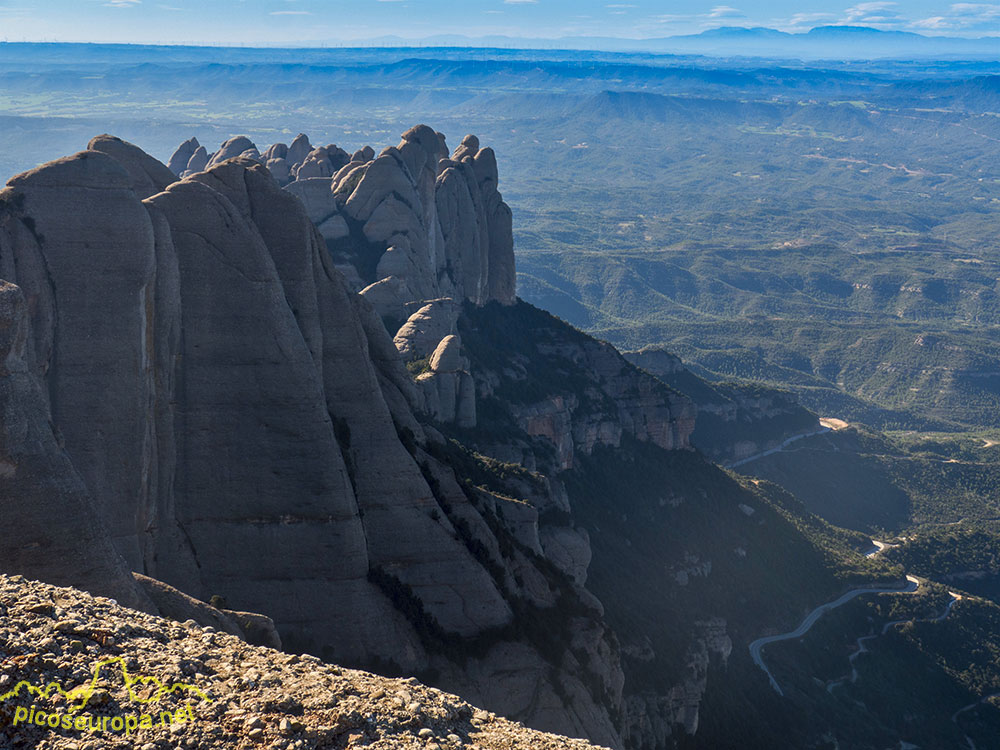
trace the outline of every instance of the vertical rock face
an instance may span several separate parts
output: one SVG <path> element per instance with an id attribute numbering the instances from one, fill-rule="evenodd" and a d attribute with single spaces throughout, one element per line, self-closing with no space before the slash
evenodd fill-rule
<path id="1" fill-rule="evenodd" d="M 314 147 L 302 133 L 289 146 L 274 143 L 259 158 L 277 180 L 305 201 L 311 220 L 321 229 L 339 268 L 348 262 L 356 268 L 356 291 L 386 279 L 393 279 L 397 305 L 446 297 L 482 304 L 492 300 L 511 305 L 516 297 L 511 213 L 498 190 L 498 171 L 493 149 L 480 147 L 478 138 L 468 135 L 450 157 L 443 135 L 423 124 L 406 131 L 398 145 L 384 150 L 377 156 L 369 146 L 350 155 L 335 145 Z M 192 162 L 198 152 L 197 141 L 185 141 L 170 160 L 174 167 L 186 158 L 186 168 L 176 174 L 189 174 L 257 150 L 244 135 L 227 140 L 205 164 Z M 329 180 L 322 188 L 317 180 Z"/>
<path id="2" fill-rule="evenodd" d="M 467 300 L 478 305 L 495 302 L 507 305 L 515 303 L 515 279 L 511 212 L 499 192 L 496 156 L 473 135 L 466 136 L 450 157 L 443 135 L 423 124 L 405 131 L 399 144 L 377 154 L 369 146 L 350 154 L 334 145 L 315 148 L 302 133 L 289 146 L 274 143 L 257 159 L 255 146 L 243 135 L 227 140 L 206 165 L 210 168 L 240 155 L 262 162 L 276 180 L 304 202 L 310 220 L 318 227 L 335 264 L 355 291 L 361 292 L 396 335 L 396 342 L 407 360 L 428 357 L 454 327 L 454 316 L 442 305 L 426 308 L 431 301 L 447 299 L 457 303 Z M 417 407 L 438 421 L 474 423 L 475 395 L 468 379 L 455 373 L 436 378 L 432 372 L 422 383 L 423 403 Z M 185 176 L 193 174 L 197 145 L 188 140 L 170 160 L 177 165 L 191 152 Z M 411 343 L 416 328 L 420 345 Z"/>
<path id="3" fill-rule="evenodd" d="M 180 177 L 182 173 L 186 170 L 191 159 L 195 152 L 201 148 L 200 144 L 197 139 L 193 137 L 182 143 L 169 159 L 166 166 L 175 177 Z"/>
<path id="4" fill-rule="evenodd" d="M 129 173 L 118 161 L 102 152 L 88 151 L 40 167 L 11 180 L 0 199 L 18 209 L 21 225 L 31 227 L 30 232 L 15 228 L 4 249 L 4 267 L 17 269 L 7 278 L 23 287 L 33 311 L 31 369 L 44 376 L 53 421 L 59 427 L 68 452 L 108 524 L 109 535 L 132 569 L 142 568 L 140 540 L 145 521 L 143 510 L 149 506 L 148 470 L 153 451 L 147 417 L 151 396 L 152 350 L 150 336 L 154 298 L 154 232 L 148 215 L 133 190 Z M 107 367 L 94 367 L 97 362 L 109 363 Z"/>
<path id="5" fill-rule="evenodd" d="M 314 535 L 311 526 L 338 543 L 344 578 L 362 578 L 368 565 L 346 469 L 327 414 L 322 385 L 309 348 L 288 305 L 273 260 L 261 237 L 246 224 L 230 201 L 198 181 L 179 183 L 150 202 L 168 221 L 178 264 L 182 337 L 177 355 L 184 363 L 177 386 L 175 414 L 179 463 L 185 470 L 174 479 L 180 520 L 191 538 L 203 568 L 212 571 L 212 583 L 233 575 L 243 562 L 231 549 L 254 549 L 291 570 L 316 564 L 308 558 L 289 557 L 290 541 Z M 219 450 L 234 451 L 245 458 L 247 470 L 236 476 L 218 472 Z M 218 545 L 218 527 L 231 524 L 236 536 Z M 248 518 L 257 519 L 254 525 L 234 525 Z M 289 450 L 293 443 L 301 444 L 298 452 Z M 253 377 L 233 376 L 243 370 Z"/>
<path id="6" fill-rule="evenodd" d="M 112 546 L 85 486 L 53 433 L 44 396 L 28 366 L 29 332 L 25 299 L 20 289 L 12 284 L 0 281 L 0 517 L 5 525 L 4 542 L 0 547 L 0 569 L 12 573 L 22 573 L 65 585 L 72 585 L 117 599 L 125 605 L 150 611 L 152 606 L 135 584 L 123 559 Z M 0 259 L 15 218 L 4 207 L 0 228 Z"/>
<path id="7" fill-rule="evenodd" d="M 490 269 L 487 299 L 497 301 L 503 304 L 512 304 L 515 299 L 515 287 L 514 264 L 507 261 L 508 253 L 507 248 L 513 246 L 512 223 L 512 213 L 498 191 L 498 172 L 495 154 L 491 148 L 483 148 L 473 157 L 473 167 L 482 197 L 483 223 L 489 239 L 487 257 Z"/>
<path id="8" fill-rule="evenodd" d="M 128 171 L 133 190 L 138 198 L 145 198 L 162 191 L 176 179 L 172 171 L 137 147 L 116 137 L 105 134 L 94 138 L 88 145 L 88 150 L 102 152 L 112 157 Z"/>
<path id="9" fill-rule="evenodd" d="M 514 302 L 514 265 L 510 213 L 497 190 L 496 161 L 489 149 L 471 151 L 479 142 L 469 137 L 450 159 L 442 136 L 422 125 L 405 132 L 397 148 L 387 149 L 374 161 L 340 173 L 334 180 L 333 193 L 345 197 L 345 211 L 356 221 L 363 222 L 364 239 L 377 246 L 370 251 L 376 255 L 374 273 L 362 278 L 370 284 L 388 278 L 399 278 L 406 289 L 404 303 L 446 297 L 482 304 L 492 300 L 507 304 Z"/>
<path id="10" fill-rule="evenodd" d="M 533 508 L 460 482 L 447 461 L 450 444 L 423 428 L 412 407 L 425 401 L 372 305 L 350 289 L 300 200 L 280 187 L 256 157 L 236 157 L 163 187 L 163 171 L 130 145 L 107 136 L 86 151 L 14 178 L 1 196 L 0 273 L 24 289 L 26 320 L 14 285 L 0 289 L 0 405 L 4 405 L 0 460 L 0 500 L 40 498 L 36 509 L 18 515 L 28 546 L 3 545 L 0 562 L 8 569 L 93 588 L 139 606 L 146 603 L 127 571 L 141 571 L 202 599 L 218 593 L 236 608 L 272 616 L 286 646 L 352 664 L 437 673 L 440 684 L 535 724 L 617 745 L 620 739 L 610 714 L 622 697 L 613 639 L 585 591 L 544 560 Z M 434 159 L 441 146 L 437 133 L 421 129 L 381 163 L 390 179 L 407 178 L 413 227 L 436 222 Z M 465 426 L 474 422 L 473 382 L 458 339 L 443 333 L 424 342 L 441 411 Z M 361 178 L 348 200 L 334 204 L 351 233 L 361 232 L 389 197 Z M 554 647 L 547 631 L 525 637 L 521 623 L 541 620 L 566 632 Z M 521 674 L 505 691 L 496 689 L 515 655 Z M 66 524 L 41 528 L 50 506 L 65 513 Z M 584 662 L 572 655 L 589 649 L 603 656 Z M 439 236 L 423 244 L 428 253 L 445 247 Z M 56 443 L 48 414 L 66 448 Z M 59 549 L 55 563 L 43 553 Z"/>
<path id="11" fill-rule="evenodd" d="M 691 437 L 692 443 L 707 456 L 719 462 L 732 462 L 778 447 L 791 437 L 818 432 L 820 426 L 818 418 L 799 404 L 791 393 L 768 387 L 706 382 L 693 375 L 675 355 L 657 348 L 648 348 L 638 351 L 624 353 L 625 357 L 663 382 L 688 394 L 697 405 L 699 422 Z"/>
<path id="12" fill-rule="evenodd" d="M 691 400 L 630 363 L 609 344 L 587 337 L 546 313 L 520 301 L 515 306 L 466 307 L 457 326 L 472 360 L 471 370 L 476 380 L 478 400 L 499 402 L 524 433 L 545 439 L 553 448 L 557 470 L 572 469 L 578 454 L 590 455 L 597 446 L 618 448 L 626 437 L 651 443 L 667 450 L 689 450 L 696 412 Z M 496 352 L 506 352 L 506 356 L 498 359 Z"/>
<path id="13" fill-rule="evenodd" d="M 514 262 L 510 212 L 497 190 L 496 161 L 491 149 L 480 149 L 477 138 L 468 135 L 450 159 L 442 135 L 423 125 L 404 132 L 401 143 L 368 163 L 360 153 L 333 178 L 332 190 L 343 227 L 328 242 L 335 256 L 355 266 L 364 287 L 362 291 L 385 319 L 400 322 L 407 305 L 418 307 L 396 334 L 396 343 L 405 359 L 427 358 L 453 329 L 455 317 L 447 305 L 435 304 L 432 300 L 470 301 L 478 305 L 493 301 L 508 305 L 514 302 Z M 421 380 L 426 412 L 438 421 L 474 424 L 475 397 L 468 378 L 456 373 L 427 373 Z M 332 222 L 325 205 L 312 217 L 327 227 Z"/>
<path id="14" fill-rule="evenodd" d="M 466 298 L 479 305 L 492 300 L 505 304 L 513 304 L 515 297 L 515 282 L 513 258 L 512 217 L 498 190 L 498 174 L 496 160 L 491 148 L 478 149 L 478 138 L 467 136 L 451 158 L 441 163 L 442 170 L 437 182 L 437 200 L 450 264 L 458 270 Z"/>
<path id="15" fill-rule="evenodd" d="M 199 146 L 191 156 L 185 171 L 180 176 L 200 172 L 206 168 L 211 157 L 203 146 Z"/>
<path id="16" fill-rule="evenodd" d="M 433 564 L 468 554 L 427 514 L 436 502 L 416 463 L 400 443 L 368 352 L 367 338 L 350 293 L 331 267 L 322 243 L 296 199 L 278 190 L 268 175 L 255 165 L 230 163 L 196 178 L 226 194 L 259 231 L 271 253 L 282 286 L 321 375 L 326 401 L 325 413 L 347 427 L 351 446 L 349 452 L 354 490 L 364 517 L 364 528 L 373 565 L 400 565 L 399 577 L 409 585 L 434 593 L 441 603 L 438 620 L 461 633 L 504 624 L 509 617 L 507 606 L 479 567 L 457 570 L 443 588 L 429 571 Z M 476 605 L 458 607 L 463 597 Z"/>
<path id="17" fill-rule="evenodd" d="M 408 625 L 368 581 L 369 551 L 348 466 L 336 435 L 324 368 L 341 320 L 331 321 L 329 306 L 330 278 L 316 275 L 323 267 L 311 225 L 297 222 L 302 208 L 255 165 L 231 161 L 190 181 L 178 183 L 149 202 L 168 222 L 179 271 L 181 331 L 174 418 L 178 468 L 174 482 L 175 513 L 196 557 L 198 580 L 174 580 L 175 566 L 154 567 L 154 574 L 202 597 L 219 592 L 242 607 L 272 614 L 288 645 L 336 654 L 339 659 L 356 662 L 394 656 L 393 642 L 420 653 Z M 350 324 L 350 305 L 341 303 L 339 310 Z"/>
<path id="18" fill-rule="evenodd" d="M 420 375 L 417 380 L 424 393 L 427 413 L 440 422 L 454 423 L 460 427 L 470 428 L 476 425 L 475 402 L 475 383 L 469 372 L 469 362 L 461 353 L 461 338 L 455 335 L 449 335 L 442 339 L 430 357 L 428 365 L 429 371 Z"/>
<path id="19" fill-rule="evenodd" d="M 231 139 L 212 157 L 196 142 L 185 143 L 172 161 L 184 180 L 135 147 L 110 136 L 97 137 L 86 151 L 14 178 L 0 195 L 0 276 L 20 285 L 0 287 L 0 491 L 38 500 L 38 513 L 48 512 L 49 497 L 67 512 L 68 523 L 45 529 L 36 510 L 18 513 L 29 544 L 0 549 L 0 565 L 148 603 L 127 572 L 140 571 L 203 599 L 219 593 L 234 607 L 272 616 L 285 645 L 350 664 L 436 675 L 438 685 L 537 726 L 622 747 L 622 731 L 645 714 L 694 725 L 700 681 L 689 695 L 651 696 L 656 710 L 626 705 L 618 641 L 605 622 L 602 605 L 584 587 L 592 554 L 588 532 L 576 526 L 564 485 L 515 467 L 500 468 L 443 436 L 453 424 L 462 436 L 485 413 L 483 453 L 557 474 L 597 449 L 637 440 L 667 449 L 686 448 L 694 416 L 689 401 L 626 362 L 616 351 L 515 300 L 510 211 L 497 191 L 496 156 L 468 135 L 450 157 L 441 134 L 419 125 L 385 151 L 313 148 L 304 135 L 260 153 L 246 138 Z M 72 570 L 42 553 L 57 548 Z"/>
<path id="20" fill-rule="evenodd" d="M 252 141 L 246 136 L 240 135 L 229 139 L 222 144 L 220 148 L 210 159 L 207 166 L 210 167 L 220 164 L 229 159 L 238 157 L 250 150 L 256 151 L 256 147 Z"/>

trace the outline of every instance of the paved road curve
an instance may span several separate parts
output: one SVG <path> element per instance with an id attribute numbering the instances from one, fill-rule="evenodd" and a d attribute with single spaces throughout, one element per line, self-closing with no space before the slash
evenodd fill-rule
<path id="1" fill-rule="evenodd" d="M 855 683 L 860 675 L 855 664 L 858 657 L 868 652 L 866 643 L 886 634 L 890 629 L 913 620 L 909 619 L 900 619 L 885 623 L 880 633 L 864 636 L 857 639 L 857 648 L 848 658 L 851 669 L 851 674 L 845 677 L 827 683 L 827 692 L 832 693 L 834 689 L 848 682 Z M 927 621 L 934 623 L 943 621 L 948 617 L 957 601 L 961 600 L 962 596 L 954 592 L 948 591 L 951 599 L 941 614 Z"/>
<path id="2" fill-rule="evenodd" d="M 1000 698 L 1000 693 L 993 693 L 987 695 L 976 701 L 956 711 L 950 719 L 959 727 L 959 719 L 962 714 L 973 709 L 982 704 L 984 704 L 993 699 Z M 970 736 L 965 735 L 965 739 L 969 750 L 977 750 L 977 746 Z"/>
<path id="3" fill-rule="evenodd" d="M 724 465 L 724 468 L 733 469 L 767 456 L 783 451 L 793 443 L 806 438 L 826 433 L 831 432 L 830 428 L 823 427 L 818 430 L 800 434 L 790 437 L 777 446 L 768 450 L 764 451 Z"/>
<path id="4" fill-rule="evenodd" d="M 749 647 L 750 654 L 755 664 L 767 674 L 772 687 L 778 694 L 783 696 L 783 692 L 772 674 L 764 662 L 762 652 L 763 648 L 772 643 L 800 638 L 807 633 L 822 615 L 846 603 L 863 594 L 878 593 L 915 593 L 919 586 L 919 580 L 912 576 L 907 576 L 907 585 L 902 587 L 870 587 L 854 589 L 847 592 L 835 600 L 821 605 L 808 614 L 799 626 L 794 630 L 787 633 L 760 638 L 752 642 Z"/>

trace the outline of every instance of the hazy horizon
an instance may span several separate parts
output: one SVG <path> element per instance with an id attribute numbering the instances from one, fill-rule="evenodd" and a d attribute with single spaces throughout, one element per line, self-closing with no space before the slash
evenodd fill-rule
<path id="1" fill-rule="evenodd" d="M 0 518 L 0 685 L 85 685 L 88 715 L 126 723 L 88 734 L 25 717 L 67 714 L 67 692 L 14 689 L 0 695 L 0 747 L 101 750 L 273 748 L 277 750 L 775 750 L 1000 747 L 1000 35 L 1000 3 L 866 2 L 830 11 L 811 0 L 726 5 L 636 0 L 483 0 L 462 5 L 412 0 L 0 0 L 0 68 Z M 126 724 L 150 702 L 176 712 L 198 684 L 187 721 Z M 126 654 L 130 676 L 98 681 L 81 681 Z"/>
<path id="2" fill-rule="evenodd" d="M 284 46 L 358 44 L 388 37 L 417 41 L 441 35 L 554 39 L 566 37 L 605 37 L 635 40 L 694 34 L 722 27 L 761 27 L 802 34 L 817 26 L 835 25 L 864 26 L 885 31 L 907 31 L 933 37 L 1000 37 L 1000 3 L 948 3 L 926 0 L 904 4 L 893 2 L 861 2 L 831 11 L 829 4 L 807 0 L 803 2 L 741 3 L 737 6 L 688 0 L 672 4 L 670 13 L 662 13 L 663 5 L 642 0 L 627 2 L 544 0 L 479 0 L 463 5 L 461 15 L 441 0 L 344 0 L 334 7 L 320 0 L 229 0 L 197 4 L 182 0 L 155 3 L 148 0 L 50 0 L 14 0 L 0 4 L 0 39 L 7 42 L 88 42 L 105 43 Z"/>

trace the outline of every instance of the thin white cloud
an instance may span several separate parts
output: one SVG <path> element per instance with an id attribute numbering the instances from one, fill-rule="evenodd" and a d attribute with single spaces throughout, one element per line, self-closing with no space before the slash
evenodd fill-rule
<path id="1" fill-rule="evenodd" d="M 875 2 L 866 2 L 857 4 L 847 9 L 845 13 L 848 18 L 864 17 L 865 16 L 886 11 L 893 8 L 898 4 L 895 2 L 881 1 Z"/>
<path id="2" fill-rule="evenodd" d="M 834 21 L 840 17 L 836 14 L 824 12 L 803 12 L 794 14 L 791 18 L 785 20 L 775 21 L 775 27 L 783 29 L 800 29 Z"/>
<path id="3" fill-rule="evenodd" d="M 744 18 L 745 14 L 738 9 L 730 6 L 721 5 L 713 8 L 708 14 L 708 18 Z"/>
<path id="4" fill-rule="evenodd" d="M 966 3 L 957 3 L 950 6 L 951 14 L 955 16 L 965 16 L 979 18 L 984 17 L 995 18 L 1000 17 L 1000 5 L 994 4 Z"/>
<path id="5" fill-rule="evenodd" d="M 905 25 L 908 21 L 898 13 L 895 9 L 899 3 L 893 2 L 866 2 L 857 4 L 846 9 L 840 23 L 848 25 L 860 25 L 878 28 L 890 28 Z"/>
<path id="6" fill-rule="evenodd" d="M 720 21 L 727 19 L 747 19 L 746 15 L 740 10 L 731 6 L 720 5 L 714 7 L 709 11 L 705 13 L 679 14 L 660 14 L 648 20 L 659 25 L 674 25 L 678 24 L 691 25 L 704 29 L 717 27 Z"/>
<path id="7" fill-rule="evenodd" d="M 979 3 L 953 3 L 946 14 L 926 18 L 915 21 L 910 24 L 913 28 L 942 31 L 966 31 L 971 30 L 994 31 L 1000 31 L 1000 5 Z"/>
<path id="8" fill-rule="evenodd" d="M 109 0 L 103 4 L 108 7 L 125 8 L 131 8 L 141 3 L 141 0 Z"/>
<path id="9" fill-rule="evenodd" d="M 538 0 L 503 0 L 505 4 L 537 4 Z"/>
<path id="10" fill-rule="evenodd" d="M 953 28 L 950 22 L 945 16 L 935 16 L 913 22 L 911 25 L 916 28 L 939 30 L 945 30 Z"/>
<path id="11" fill-rule="evenodd" d="M 274 16 L 310 16 L 314 14 L 308 11 L 273 11 L 268 14 Z"/>

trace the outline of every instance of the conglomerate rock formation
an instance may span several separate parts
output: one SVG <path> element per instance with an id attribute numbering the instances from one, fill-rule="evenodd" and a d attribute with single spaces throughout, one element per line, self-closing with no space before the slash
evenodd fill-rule
<path id="1" fill-rule="evenodd" d="M 407 303 L 445 297 L 482 304 L 493 299 L 507 305 L 514 301 L 514 265 L 511 213 L 498 191 L 497 163 L 492 148 L 481 148 L 477 137 L 468 135 L 451 155 L 443 135 L 422 124 L 405 132 L 398 146 L 387 148 L 377 155 L 369 146 L 351 155 L 334 145 L 313 148 L 303 133 L 290 144 L 273 144 L 262 155 L 248 138 L 242 135 L 228 140 L 203 164 L 189 164 L 201 146 L 193 139 L 182 144 L 169 162 L 177 177 L 187 176 L 235 157 L 250 158 L 266 166 L 276 180 L 302 199 L 310 218 L 324 236 L 341 270 L 362 294 L 370 298 L 382 315 L 399 315 Z"/>
<path id="2" fill-rule="evenodd" d="M 822 429 L 817 416 L 800 405 L 792 393 L 763 385 L 748 386 L 729 383 L 709 383 L 697 377 L 684 366 L 679 357 L 661 348 L 648 347 L 639 351 L 623 352 L 628 361 L 645 370 L 663 382 L 681 390 L 697 404 L 698 416 L 697 429 L 691 433 L 692 443 L 708 457 L 725 464 L 732 464 L 769 450 L 780 448 L 788 439 L 817 433 Z"/>
<path id="3" fill-rule="evenodd" d="M 87 589 L 141 610 L 199 622 L 244 639 L 392 675 L 412 675 L 533 726 L 619 748 L 659 748 L 678 732 L 694 733 L 712 665 L 724 664 L 733 646 L 733 618 L 760 604 L 724 593 L 773 578 L 782 517 L 689 450 L 696 412 L 690 400 L 605 345 L 515 298 L 510 213 L 497 191 L 496 159 L 470 135 L 450 154 L 439 133 L 420 125 L 383 153 L 312 148 L 305 136 L 263 149 L 238 136 L 211 155 L 195 141 L 183 144 L 168 168 L 134 146 L 107 135 L 93 139 L 88 149 L 13 178 L 0 194 L 0 509 L 9 532 L 0 546 L 0 570 Z M 801 561 L 803 543 L 788 535 Z"/>
<path id="4" fill-rule="evenodd" d="M 193 161 L 201 146 L 193 139 L 182 144 L 169 163 L 178 176 L 189 176 L 233 157 L 251 159 L 265 166 L 278 183 L 300 198 L 311 221 L 317 226 L 336 265 L 351 286 L 372 304 L 379 316 L 395 327 L 412 316 L 408 330 L 425 339 L 433 337 L 422 350 L 401 349 L 407 359 L 427 358 L 454 326 L 454 314 L 439 306 L 430 317 L 424 305 L 433 300 L 482 304 L 492 301 L 513 304 L 515 282 L 511 212 L 499 192 L 496 157 L 490 148 L 480 148 L 476 136 L 467 136 L 453 154 L 449 154 L 443 135 L 422 124 L 405 132 L 399 145 L 377 154 L 368 146 L 351 155 L 334 145 L 313 148 L 303 133 L 290 144 L 274 143 L 261 154 L 249 139 L 241 135 L 227 141 L 203 164 Z M 475 425 L 475 398 L 468 372 L 461 370 L 428 370 L 421 379 L 422 409 L 437 419 L 467 427 Z"/>
<path id="5" fill-rule="evenodd" d="M 190 141 L 170 161 L 175 168 L 190 150 L 183 180 L 132 144 L 101 135 L 85 150 L 13 178 L 0 194 L 0 363 L 0 399 L 5 406 L 0 448 L 0 503 L 17 539 L 0 546 L 0 570 L 87 588 L 141 609 L 216 623 L 192 598 L 226 600 L 226 630 L 345 664 L 423 675 L 479 704 L 542 728 L 622 746 L 623 680 L 616 639 L 604 621 L 600 603 L 585 589 L 588 540 L 564 514 L 540 524 L 539 509 L 567 503 L 559 483 L 538 476 L 495 483 L 469 480 L 484 469 L 433 426 L 475 427 L 477 398 L 492 398 L 489 372 L 474 373 L 457 328 L 465 306 L 515 304 L 510 212 L 499 196 L 494 155 L 471 136 L 449 157 L 441 135 L 420 125 L 379 156 L 363 148 L 336 170 L 303 137 L 260 153 L 244 139 L 233 138 L 212 156 Z M 693 414 L 688 403 L 599 348 L 572 366 L 607 362 L 594 384 L 622 406 L 598 418 L 566 401 L 565 417 L 576 424 L 572 450 L 532 410 L 510 407 L 511 417 L 532 440 L 550 440 L 559 454 L 617 443 L 625 433 L 669 449 L 686 447 Z M 300 178 L 281 188 L 272 161 L 285 159 Z"/>

